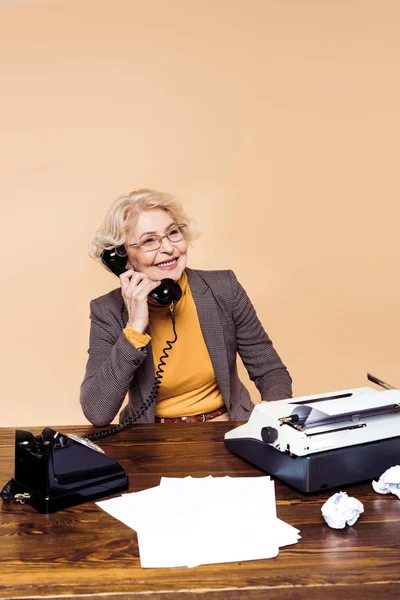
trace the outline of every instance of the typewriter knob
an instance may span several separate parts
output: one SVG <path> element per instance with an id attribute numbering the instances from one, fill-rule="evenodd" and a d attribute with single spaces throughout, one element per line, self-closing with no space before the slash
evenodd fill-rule
<path id="1" fill-rule="evenodd" d="M 263 441 L 267 443 L 272 443 L 276 441 L 278 437 L 278 431 L 274 427 L 266 426 L 268 427 L 263 427 L 261 430 L 261 436 Z"/>

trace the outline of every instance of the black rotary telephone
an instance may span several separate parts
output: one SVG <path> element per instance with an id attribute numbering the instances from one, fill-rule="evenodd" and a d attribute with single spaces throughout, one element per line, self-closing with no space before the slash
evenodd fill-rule
<path id="1" fill-rule="evenodd" d="M 182 298 L 182 291 L 178 283 L 168 277 L 148 295 L 162 305 L 168 306 L 173 327 L 174 337 L 172 341 L 167 341 L 156 372 L 154 385 L 148 397 L 140 406 L 138 411 L 123 423 L 105 430 L 91 434 L 83 438 L 72 434 L 66 435 L 47 427 L 37 436 L 27 431 L 17 430 L 15 440 L 15 475 L 3 488 L 1 495 L 5 501 L 16 501 L 29 504 L 41 513 L 51 513 L 84 502 L 126 490 L 128 486 L 128 479 L 122 467 L 115 461 L 105 456 L 94 442 L 120 432 L 132 426 L 148 409 L 155 401 L 168 352 L 177 339 L 175 324 L 174 304 Z M 124 246 L 103 251 L 101 258 L 104 265 L 118 277 L 126 270 L 127 254 Z"/>

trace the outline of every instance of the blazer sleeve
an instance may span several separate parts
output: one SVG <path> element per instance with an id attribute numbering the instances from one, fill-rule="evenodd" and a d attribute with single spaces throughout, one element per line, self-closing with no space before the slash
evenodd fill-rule
<path id="1" fill-rule="evenodd" d="M 138 350 L 127 340 L 122 330 L 121 324 L 117 323 L 115 316 L 102 308 L 102 300 L 98 299 L 91 302 L 90 307 L 90 317 L 91 321 L 90 334 L 89 355 L 84 380 L 81 386 L 80 402 L 85 416 L 93 425 L 100 426 L 108 425 L 117 414 L 128 391 L 130 383 L 136 371 L 146 357 L 147 353 L 145 349 Z"/>
<path id="2" fill-rule="evenodd" d="M 235 324 L 238 352 L 252 380 L 259 390 L 262 400 L 269 401 L 292 398 L 292 380 L 286 367 L 283 363 L 258 318 L 255 310 L 243 287 L 239 283 L 234 273 L 229 270 L 233 296 L 233 319 Z"/>

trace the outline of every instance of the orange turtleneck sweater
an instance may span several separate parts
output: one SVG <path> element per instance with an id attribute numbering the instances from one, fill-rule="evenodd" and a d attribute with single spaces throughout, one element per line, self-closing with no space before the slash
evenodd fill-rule
<path id="1" fill-rule="evenodd" d="M 182 298 L 176 303 L 175 308 L 177 340 L 168 352 L 169 356 L 165 361 L 164 373 L 161 382 L 161 386 L 157 395 L 156 416 L 161 418 L 187 416 L 205 413 L 215 410 L 223 406 L 224 402 L 218 386 L 209 354 L 202 334 L 195 304 L 191 292 L 186 272 L 178 280 L 182 290 Z M 144 347 L 151 341 L 154 364 L 156 370 L 166 344 L 166 340 L 172 340 L 174 336 L 168 307 L 162 306 L 150 298 L 149 303 L 149 329 L 150 335 L 137 333 L 128 323 L 124 330 L 125 337 L 137 348 Z"/>

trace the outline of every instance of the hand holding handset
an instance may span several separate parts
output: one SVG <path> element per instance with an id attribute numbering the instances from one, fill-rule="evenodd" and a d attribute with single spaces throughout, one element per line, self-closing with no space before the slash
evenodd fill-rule
<path id="1" fill-rule="evenodd" d="M 162 305 L 169 305 L 178 301 L 182 295 L 182 291 L 178 283 L 174 279 L 166 278 L 161 281 L 161 284 L 149 293 L 149 296 L 153 298 Z M 125 248 L 121 247 L 122 248 L 113 248 L 109 250 L 103 250 L 101 257 L 103 264 L 118 277 L 126 271 L 126 267 L 127 257 Z"/>

